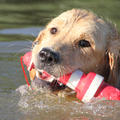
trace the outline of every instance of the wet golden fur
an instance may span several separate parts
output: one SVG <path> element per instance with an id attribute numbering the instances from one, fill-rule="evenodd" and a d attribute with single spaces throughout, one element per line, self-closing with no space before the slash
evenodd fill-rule
<path id="1" fill-rule="evenodd" d="M 38 43 L 33 47 L 32 54 L 33 61 L 36 67 L 36 69 L 44 69 L 50 74 L 56 77 L 59 77 L 66 74 L 76 70 L 76 69 L 80 69 L 83 72 L 87 74 L 91 71 L 99 74 L 105 77 L 105 82 L 118 88 L 120 88 L 120 40 L 116 27 L 114 26 L 109 22 L 104 21 L 104 20 L 93 13 L 85 10 L 75 9 L 73 9 L 63 13 L 57 17 L 52 20 L 45 28 L 44 30 L 40 32 L 35 42 L 38 41 Z M 57 64 L 53 66 L 41 66 L 41 64 L 38 57 L 38 52 L 44 47 L 46 47 L 51 48 L 56 51 L 59 52 L 60 56 L 60 62 Z M 82 47 L 78 45 L 81 40 L 85 40 L 89 42 L 91 46 L 89 47 Z M 50 31 L 53 28 L 57 28 L 57 30 L 56 34 L 51 34 Z M 33 79 L 31 73 L 32 75 L 32 71 L 30 74 L 31 75 L 31 79 Z"/>

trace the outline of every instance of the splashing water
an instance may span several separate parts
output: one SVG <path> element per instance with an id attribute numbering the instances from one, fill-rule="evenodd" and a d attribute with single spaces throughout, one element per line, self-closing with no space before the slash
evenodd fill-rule
<path id="1" fill-rule="evenodd" d="M 36 93 L 28 89 L 27 85 L 23 86 L 22 87 L 22 92 L 21 97 L 18 103 L 18 105 L 23 113 L 27 115 L 25 116 L 31 120 L 36 119 L 42 119 L 57 120 L 55 119 L 62 120 L 62 119 L 69 120 L 81 119 L 88 120 L 102 120 L 106 119 L 113 120 L 119 119 L 120 117 L 119 112 L 120 114 L 120 102 L 118 101 L 109 101 L 104 99 L 96 100 L 96 98 L 93 102 L 84 104 L 76 101 L 68 100 L 64 98 L 58 98 L 54 96 L 50 95 L 43 94 L 39 92 Z"/>

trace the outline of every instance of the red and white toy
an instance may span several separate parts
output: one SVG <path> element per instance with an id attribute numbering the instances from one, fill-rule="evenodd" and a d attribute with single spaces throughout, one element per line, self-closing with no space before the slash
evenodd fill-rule
<path id="1" fill-rule="evenodd" d="M 120 100 L 120 90 L 104 82 L 104 77 L 101 76 L 95 73 L 91 72 L 88 74 L 87 75 L 80 71 L 81 70 L 77 70 L 72 73 L 67 74 L 57 80 L 66 85 L 73 90 L 77 92 L 77 93 L 76 97 L 85 103 L 90 101 L 93 97 L 99 98 L 103 98 L 104 97 L 108 100 Z M 23 69 L 22 58 L 23 60 L 23 61 L 27 67 L 28 72 L 29 71 L 33 69 L 35 69 L 35 67 L 32 61 L 31 52 L 27 52 L 24 56 L 21 57 L 21 64 L 24 72 L 24 67 Z M 43 75 L 46 77 L 42 77 L 41 75 L 41 79 L 46 80 L 47 80 L 47 77 L 52 79 L 54 78 L 47 73 L 48 72 L 43 71 Z M 26 80 L 28 84 L 28 86 L 30 86 L 28 82 L 28 80 Z M 25 73 L 24 73 L 25 77 L 26 79 L 26 77 Z"/>
<path id="2" fill-rule="evenodd" d="M 81 70 L 76 70 L 75 72 L 68 74 L 60 78 L 59 81 L 66 85 L 77 92 L 77 96 L 76 97 L 85 103 L 90 101 L 93 97 L 99 98 L 103 98 L 104 97 L 108 100 L 120 100 L 120 90 L 119 90 L 116 88 L 104 82 L 104 78 L 101 76 L 95 73 L 91 72 L 88 74 L 87 75 L 80 71 Z"/>

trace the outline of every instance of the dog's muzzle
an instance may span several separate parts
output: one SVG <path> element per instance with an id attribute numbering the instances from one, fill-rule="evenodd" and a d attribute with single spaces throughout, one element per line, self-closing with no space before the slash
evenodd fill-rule
<path id="1" fill-rule="evenodd" d="M 58 52 L 55 51 L 50 48 L 46 47 L 44 47 L 43 49 L 42 47 L 42 51 L 41 49 L 39 53 L 40 62 L 41 62 L 49 66 L 50 66 L 57 63 L 59 60 L 59 56 Z"/>

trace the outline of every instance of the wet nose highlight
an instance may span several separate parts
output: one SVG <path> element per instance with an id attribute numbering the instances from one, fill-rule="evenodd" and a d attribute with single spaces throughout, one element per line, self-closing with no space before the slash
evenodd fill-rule
<path id="1" fill-rule="evenodd" d="M 58 53 L 50 48 L 43 48 L 39 53 L 39 57 L 41 62 L 46 64 L 47 65 L 51 65 L 57 63 L 59 59 L 59 57 Z"/>

